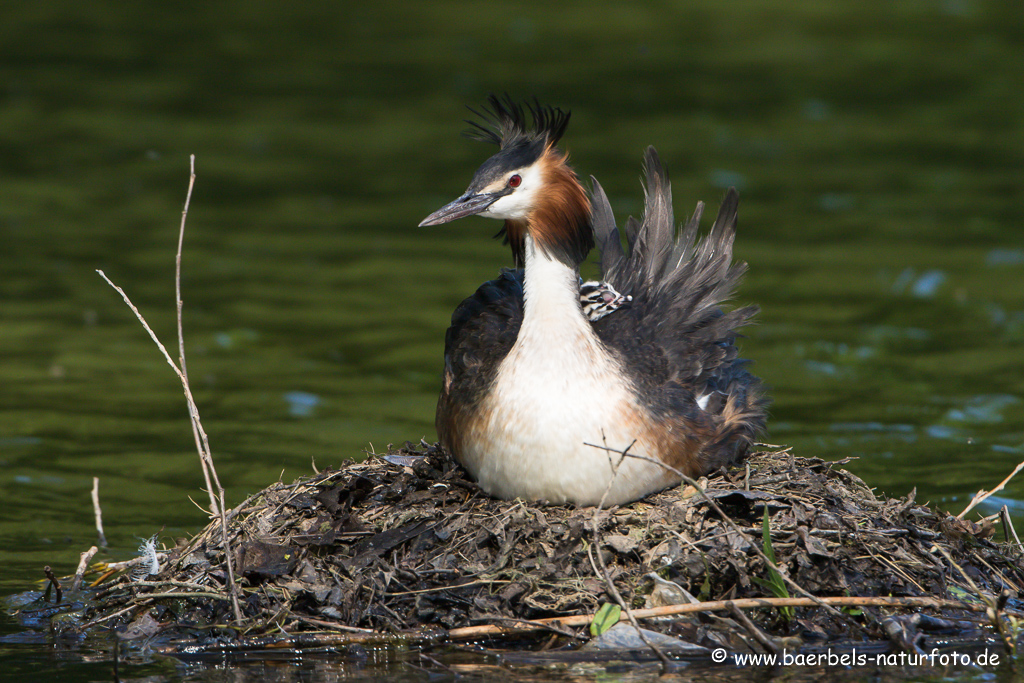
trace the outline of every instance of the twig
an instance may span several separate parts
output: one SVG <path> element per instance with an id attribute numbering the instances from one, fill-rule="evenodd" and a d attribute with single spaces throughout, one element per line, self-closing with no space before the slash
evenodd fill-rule
<path id="1" fill-rule="evenodd" d="M 290 634 L 278 634 L 234 639 L 219 645 L 219 652 L 243 652 L 269 649 L 344 646 L 356 643 L 395 644 L 434 643 L 445 640 L 457 642 L 495 637 L 505 637 L 550 630 L 552 625 L 568 627 L 586 626 L 595 619 L 592 613 L 534 620 L 505 620 L 517 622 L 515 627 L 489 624 L 466 627 L 449 630 L 427 630 L 400 635 L 379 632 L 359 633 L 327 633 L 301 632 Z M 780 607 L 813 607 L 818 604 L 808 598 L 753 598 L 728 601 L 712 601 L 695 604 L 674 605 L 632 611 L 637 618 L 660 617 L 691 613 L 731 611 L 733 606 L 743 609 L 776 609 Z M 922 607 L 936 609 L 961 609 L 972 612 L 986 612 L 986 606 L 922 597 L 860 597 L 838 596 L 818 599 L 828 605 L 841 606 Z M 83 630 L 137 608 L 135 605 L 83 625 Z M 153 652 L 175 652 L 174 644 L 161 645 L 153 644 Z M 1020 612 L 1005 610 L 1009 613 L 1021 616 Z"/>
<path id="2" fill-rule="evenodd" d="M 100 546 L 107 547 L 108 543 L 104 533 L 102 521 L 102 512 L 99 499 L 99 477 L 93 477 L 93 486 L 91 494 L 94 509 L 95 523 L 98 534 L 98 542 Z"/>
<path id="3" fill-rule="evenodd" d="M 767 650 L 775 654 L 779 653 L 780 649 L 777 643 L 772 640 L 763 630 L 756 626 L 750 618 L 739 608 L 734 603 L 730 610 L 734 619 L 749 633 Z"/>
<path id="4" fill-rule="evenodd" d="M 45 593 L 44 600 L 49 601 L 51 589 L 55 589 L 55 594 L 54 603 L 59 604 L 61 603 L 63 592 L 59 581 L 54 574 L 50 566 L 46 565 L 43 569 L 44 574 L 48 580 L 48 584 Z"/>
<path id="5" fill-rule="evenodd" d="M 422 594 L 436 592 L 440 592 L 459 589 L 479 585 L 499 585 L 512 583 L 512 581 L 506 580 L 494 580 L 486 579 L 484 580 L 476 580 L 461 584 L 446 586 L 437 586 L 430 588 L 411 590 L 396 592 L 382 592 L 381 595 L 388 597 Z"/>
<path id="6" fill-rule="evenodd" d="M 238 598 L 238 587 L 234 577 L 232 551 L 228 534 L 227 520 L 224 512 L 225 506 L 225 500 L 224 491 L 218 483 L 220 503 L 220 517 L 222 532 L 222 542 L 228 575 L 229 593 L 236 622 L 240 623 L 242 619 L 240 605 Z"/>
<path id="7" fill-rule="evenodd" d="M 194 167 L 195 155 L 190 155 L 190 179 L 182 214 L 175 263 L 175 280 L 177 332 L 179 347 L 179 357 L 180 377 L 187 388 L 188 376 L 185 357 L 182 319 L 183 303 L 181 292 L 181 267 L 184 232 L 192 193 L 196 177 Z M 211 512 L 216 513 L 219 508 L 213 496 L 214 489 L 211 485 L 211 475 L 218 488 L 220 488 L 211 457 L 203 457 L 212 455 L 206 434 L 202 427 L 194 401 L 189 400 L 189 407 L 194 437 L 197 449 L 201 457 L 201 464 L 208 491 L 211 497 Z"/>
<path id="8" fill-rule="evenodd" d="M 113 613 L 107 614 L 84 624 L 80 625 L 81 632 L 85 632 L 92 627 L 100 623 L 113 619 L 138 608 L 138 604 L 133 604 L 126 607 Z"/>
<path id="9" fill-rule="evenodd" d="M 219 513 L 222 531 L 222 544 L 228 576 L 229 593 L 236 622 L 241 622 L 242 618 L 233 568 L 233 553 L 231 548 L 225 511 L 225 493 L 215 469 L 207 435 L 202 426 L 197 406 L 191 394 L 189 387 L 185 354 L 182 317 L 183 303 L 181 292 L 181 268 L 184 234 L 191 197 L 195 181 L 195 154 L 190 156 L 190 179 L 180 225 L 176 261 L 175 281 L 176 287 L 177 328 L 179 347 L 179 360 L 183 387 L 187 396 L 194 436 L 206 479 L 207 486 L 212 498 L 211 479 L 216 487 L 218 503 L 210 509 Z"/>
<path id="10" fill-rule="evenodd" d="M 1022 552 L 1024 552 L 1024 545 L 1022 545 L 1011 519 L 1007 506 L 1005 504 L 1001 509 L 999 514 L 1004 527 L 1004 534 L 1008 531 L 1012 536 L 1017 545 L 1018 549 Z"/>
<path id="11" fill-rule="evenodd" d="M 652 650 L 661 662 L 663 674 L 668 673 L 673 667 L 672 663 L 660 648 L 649 639 L 641 628 L 634 614 L 622 597 L 610 576 L 602 556 L 598 540 L 588 548 L 588 554 L 592 565 L 606 585 L 606 589 L 620 607 L 623 614 L 635 630 L 638 636 L 648 648 Z M 594 545 L 598 545 L 597 552 L 594 553 Z M 597 558 L 597 565 L 594 558 L 595 553 Z"/>
<path id="12" fill-rule="evenodd" d="M 975 495 L 967 506 L 957 517 L 957 519 L 963 519 L 968 512 L 992 495 L 1004 488 L 1007 483 L 1019 472 L 1024 468 L 1024 462 L 1020 462 L 1014 469 L 1000 484 L 990 491 L 979 490 Z"/>
<path id="13" fill-rule="evenodd" d="M 970 586 L 979 599 L 983 600 L 991 606 L 994 604 L 995 598 L 981 591 L 972 578 L 959 566 L 948 552 L 948 551 L 937 544 L 933 544 L 931 551 L 933 552 L 937 551 L 941 553 L 949 563 L 957 570 Z"/>
<path id="14" fill-rule="evenodd" d="M 618 473 L 619 468 L 624 461 L 630 448 L 637 442 L 635 440 L 621 452 L 622 456 L 612 466 L 612 475 L 600 500 L 593 513 L 592 520 L 594 544 L 588 547 L 588 554 L 592 565 L 604 582 L 607 590 L 623 611 L 639 637 L 655 654 L 661 662 L 663 674 L 668 673 L 673 667 L 672 662 L 644 633 L 628 605 L 622 597 L 610 576 L 603 558 L 601 545 L 599 513 L 603 508 Z M 596 556 L 597 560 L 595 565 L 594 546 L 597 546 Z"/>
<path id="15" fill-rule="evenodd" d="M 146 330 L 180 380 L 186 398 L 194 436 L 210 498 L 212 516 L 220 516 L 222 536 L 221 540 L 228 576 L 228 589 L 235 619 L 239 623 L 242 619 L 233 568 L 233 562 L 224 501 L 224 490 L 220 483 L 215 470 L 207 436 L 201 424 L 198 408 L 193 397 L 185 369 L 185 361 L 182 316 L 183 303 L 180 292 L 180 266 L 184 231 L 195 178 L 195 155 L 190 155 L 190 179 L 181 221 L 176 259 L 176 302 L 180 368 L 173 360 L 164 346 L 124 291 L 110 280 L 101 269 L 97 271 L 121 296 Z"/>
<path id="16" fill-rule="evenodd" d="M 89 563 L 99 550 L 95 545 L 81 554 L 80 560 L 71 588 L 71 593 L 76 593 L 80 588 L 84 575 L 88 568 Z"/>
<path id="17" fill-rule="evenodd" d="M 139 565 L 151 562 L 151 557 L 145 556 L 139 556 L 129 560 L 118 562 L 108 563 L 102 568 L 106 571 L 119 571 Z M 167 554 L 159 552 L 155 554 L 158 561 L 166 560 Z"/>
<path id="18" fill-rule="evenodd" d="M 932 551 L 938 550 L 947 560 L 964 578 L 978 597 L 985 603 L 985 611 L 992 625 L 1002 636 L 1008 649 L 1012 652 L 1014 648 L 1015 635 L 1010 632 L 1002 616 L 1008 600 L 1012 593 L 1004 589 L 999 595 L 993 596 L 982 592 L 969 575 L 955 562 L 947 551 L 936 544 L 932 546 Z"/>
<path id="19" fill-rule="evenodd" d="M 157 581 L 136 580 L 128 584 L 123 584 L 109 587 L 108 592 L 113 592 L 119 590 L 134 591 L 140 587 L 151 587 L 155 588 L 166 587 L 172 587 L 185 588 L 202 592 L 208 591 L 211 586 L 194 582 L 167 580 Z M 143 597 L 147 594 L 139 593 L 139 597 Z"/>
<path id="20" fill-rule="evenodd" d="M 298 621 L 322 628 L 344 632 L 351 633 L 371 634 L 375 633 L 372 629 L 368 629 L 350 626 L 332 621 L 325 621 L 293 613 L 290 616 Z"/>
<path id="21" fill-rule="evenodd" d="M 112 282 L 103 271 L 98 269 L 96 272 L 113 288 L 120 294 L 125 302 L 133 312 L 158 348 L 181 382 L 184 388 L 192 419 L 195 420 L 197 411 L 193 413 L 191 408 L 194 404 L 186 378 L 174 362 L 164 346 L 136 306 L 132 302 L 124 290 Z M 217 500 L 212 486 L 207 486 L 211 501 L 211 508 L 214 513 L 217 509 Z M 206 463 L 204 453 L 200 451 L 205 473 Z"/>
<path id="22" fill-rule="evenodd" d="M 223 594 L 206 591 L 172 592 L 152 593 L 139 594 L 138 598 L 139 604 L 146 604 L 146 602 L 154 599 L 167 598 L 206 598 L 216 600 L 230 600 L 230 596 L 224 596 Z"/>
<path id="23" fill-rule="evenodd" d="M 839 606 L 924 607 L 936 609 L 961 609 L 973 612 L 985 612 L 988 606 L 926 597 L 862 597 L 838 596 L 819 598 L 753 598 L 713 601 L 664 606 L 653 608 L 633 610 L 633 615 L 638 619 L 642 619 L 708 612 L 732 611 L 733 607 L 744 609 L 776 609 L 782 607 L 819 607 L 826 604 L 830 609 Z M 563 626 L 584 626 L 594 621 L 594 614 L 582 614 L 562 617 L 556 617 L 520 622 L 522 628 L 509 628 L 490 624 L 453 629 L 448 632 L 448 637 L 454 641 L 493 636 L 501 636 L 544 629 L 548 624 L 557 623 Z M 627 619 L 623 612 L 622 620 Z"/>
<path id="24" fill-rule="evenodd" d="M 564 626 L 557 621 L 552 621 L 547 623 L 537 624 L 537 630 L 549 632 L 553 636 L 562 636 L 571 640 L 583 640 L 585 639 L 571 629 Z M 529 630 L 533 630 L 534 623 L 530 620 L 521 619 L 497 616 L 487 618 L 489 621 L 507 624 L 507 628 L 516 629 L 520 623 L 525 625 Z"/>

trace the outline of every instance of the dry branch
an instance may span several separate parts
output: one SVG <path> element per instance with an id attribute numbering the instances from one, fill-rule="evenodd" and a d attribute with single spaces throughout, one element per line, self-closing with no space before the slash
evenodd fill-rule
<path id="1" fill-rule="evenodd" d="M 91 494 L 94 510 L 95 525 L 98 533 L 98 542 L 100 546 L 107 547 L 107 540 L 104 533 L 102 521 L 102 512 L 99 497 L 99 477 L 93 477 L 93 486 Z"/>
<path id="2" fill-rule="evenodd" d="M 182 318 L 183 303 L 181 296 L 181 259 L 184 233 L 188 211 L 195 180 L 195 155 L 190 155 L 190 178 L 180 226 L 176 263 L 176 304 L 180 367 L 174 362 L 166 349 L 140 312 L 124 291 L 110 280 L 102 270 L 96 270 L 104 280 L 119 293 L 148 333 L 180 380 L 188 406 L 194 436 L 210 500 L 210 515 L 221 519 L 221 541 L 228 577 L 227 586 L 236 622 L 243 621 L 237 593 L 238 589 L 233 570 L 233 554 L 231 549 L 228 524 L 224 509 L 224 490 L 220 483 L 215 470 L 207 436 L 202 426 L 198 409 L 193 397 L 186 372 Z"/>
<path id="3" fill-rule="evenodd" d="M 89 563 L 99 550 L 96 546 L 92 546 L 90 549 L 82 553 L 80 558 L 80 562 L 75 574 L 71 589 L 71 593 L 76 593 L 80 588 L 84 575 L 88 568 Z"/>
<path id="4" fill-rule="evenodd" d="M 959 515 L 957 515 L 957 519 L 963 519 L 968 512 L 992 495 L 1003 489 L 1008 482 L 1019 472 L 1024 468 L 1024 462 L 1020 462 L 1006 478 L 990 491 L 986 491 L 982 490 L 975 494 L 971 501 Z"/>
<path id="5" fill-rule="evenodd" d="M 734 609 L 775 609 L 783 607 L 818 607 L 822 604 L 831 607 L 918 607 L 936 609 L 960 609 L 975 612 L 986 612 L 987 606 L 933 598 L 897 597 L 854 597 L 841 596 L 811 599 L 807 598 L 753 598 L 733 600 L 710 601 L 645 609 L 633 610 L 634 617 L 642 619 L 724 611 L 730 612 Z M 487 637 L 505 637 L 544 629 L 552 624 L 571 627 L 588 625 L 594 618 L 594 614 L 586 614 L 525 621 L 519 622 L 515 627 L 492 625 L 482 625 L 453 629 L 447 632 L 447 638 L 459 641 Z M 628 618 L 623 614 L 620 620 L 624 621 Z"/>

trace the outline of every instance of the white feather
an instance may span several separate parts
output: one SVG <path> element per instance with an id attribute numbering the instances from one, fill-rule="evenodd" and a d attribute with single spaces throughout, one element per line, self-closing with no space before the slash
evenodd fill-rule
<path id="1" fill-rule="evenodd" d="M 147 539 L 141 539 L 142 542 L 138 549 L 141 558 L 144 558 L 145 564 L 141 565 L 132 571 L 132 576 L 140 580 L 149 575 L 155 575 L 159 573 L 160 569 L 160 560 L 156 550 L 157 536 L 155 533 L 153 536 Z"/>

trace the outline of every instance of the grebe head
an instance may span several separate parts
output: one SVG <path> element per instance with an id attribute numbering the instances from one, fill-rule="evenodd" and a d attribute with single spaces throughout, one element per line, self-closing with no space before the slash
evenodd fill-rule
<path id="1" fill-rule="evenodd" d="M 511 246 L 517 265 L 522 265 L 525 235 L 530 234 L 542 249 L 574 267 L 579 264 L 593 246 L 589 201 L 583 188 L 567 162 L 567 156 L 555 147 L 568 125 L 570 113 L 534 102 L 525 105 L 532 119 L 532 126 L 528 125 L 523 106 L 507 97 L 503 100 L 492 95 L 481 113 L 470 109 L 482 119 L 482 123 L 468 121 L 475 128 L 467 133 L 471 138 L 499 145 L 500 150 L 479 167 L 463 195 L 433 213 L 420 223 L 421 227 L 441 224 L 472 215 L 505 220 L 505 226 L 498 236 L 504 235 Z"/>

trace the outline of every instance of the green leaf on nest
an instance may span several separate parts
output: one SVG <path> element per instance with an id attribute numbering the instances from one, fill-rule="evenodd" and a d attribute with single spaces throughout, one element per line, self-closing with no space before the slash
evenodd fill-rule
<path id="1" fill-rule="evenodd" d="M 617 604 L 607 603 L 603 603 L 595 615 L 593 620 L 590 625 L 590 632 L 593 637 L 598 637 L 606 632 L 620 620 L 621 612 L 621 607 Z"/>

